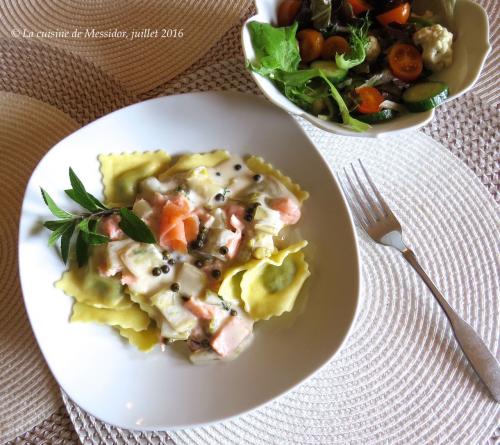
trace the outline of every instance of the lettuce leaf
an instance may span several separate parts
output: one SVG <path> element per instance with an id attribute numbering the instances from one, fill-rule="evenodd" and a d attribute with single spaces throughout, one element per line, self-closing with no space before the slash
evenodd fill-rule
<path id="1" fill-rule="evenodd" d="M 350 41 L 351 51 L 347 54 L 336 54 L 335 59 L 336 65 L 342 69 L 348 70 L 364 62 L 366 55 L 366 49 L 369 42 L 368 35 L 368 31 L 370 24 L 368 18 L 364 18 L 360 27 L 349 26 L 350 36 Z"/>
<path id="2" fill-rule="evenodd" d="M 300 56 L 299 48 L 295 36 L 298 26 L 296 22 L 289 27 L 277 28 L 269 24 L 256 22 L 251 22 L 248 24 L 252 42 L 256 56 L 254 62 L 247 62 L 248 67 L 253 71 L 272 80 L 280 90 L 287 98 L 298 106 L 307 111 L 311 109 L 313 103 L 318 99 L 324 99 L 331 96 L 338 106 L 343 124 L 356 131 L 363 132 L 371 126 L 350 116 L 349 111 L 342 97 L 333 84 L 320 69 L 305 69 L 299 70 Z M 358 39 L 365 38 L 366 30 L 362 27 L 353 32 Z M 365 56 L 365 43 L 361 42 L 358 49 L 362 54 L 363 61 Z M 310 81 L 314 79 L 324 79 L 328 88 L 320 81 L 316 83 Z M 353 59 L 345 60 L 345 64 L 353 64 Z"/>
<path id="3" fill-rule="evenodd" d="M 251 38 L 256 57 L 256 61 L 250 64 L 252 70 L 264 76 L 268 76 L 277 70 L 288 72 L 297 70 L 300 60 L 299 46 L 295 37 L 298 25 L 296 21 L 292 26 L 278 28 L 269 24 L 253 21 L 248 24 Z"/>
<path id="4" fill-rule="evenodd" d="M 332 97 L 336 102 L 339 108 L 342 118 L 344 125 L 348 126 L 356 131 L 361 132 L 368 130 L 371 126 L 352 117 L 349 112 L 348 108 L 344 101 L 342 97 L 336 88 L 324 74 L 320 71 L 321 76 L 328 85 L 330 89 Z"/>
<path id="5" fill-rule="evenodd" d="M 348 108 L 339 92 L 333 84 L 320 69 L 309 69 L 307 70 L 301 70 L 289 73 L 284 73 L 278 72 L 275 76 L 276 80 L 283 82 L 285 91 L 288 98 L 296 103 L 291 96 L 297 95 L 299 99 L 309 104 L 318 98 L 325 97 L 325 93 L 321 94 L 318 89 L 314 90 L 318 94 L 307 94 L 307 87 L 306 83 L 311 79 L 319 77 L 323 79 L 327 84 L 329 88 L 331 96 L 337 104 L 344 124 L 359 132 L 365 131 L 371 127 L 367 124 L 360 121 L 350 116 Z"/>

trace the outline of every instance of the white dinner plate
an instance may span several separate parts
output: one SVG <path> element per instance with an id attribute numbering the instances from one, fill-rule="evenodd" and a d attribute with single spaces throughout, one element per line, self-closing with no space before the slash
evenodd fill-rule
<path id="1" fill-rule="evenodd" d="M 262 99 L 237 93 L 195 93 L 156 99 L 134 105 L 110 114 L 77 131 L 60 142 L 47 153 L 35 170 L 27 186 L 22 208 L 19 238 L 19 261 L 21 282 L 28 315 L 42 352 L 54 376 L 65 392 L 79 405 L 97 418 L 121 427 L 133 429 L 162 429 L 186 427 L 217 421 L 246 412 L 290 390 L 325 364 L 341 348 L 355 317 L 360 281 L 359 261 L 352 221 L 335 179 L 322 157 L 291 117 Z M 150 353 L 142 353 L 130 346 L 109 327 L 92 324 L 69 323 L 72 299 L 53 286 L 65 269 L 57 251 L 47 246 L 48 232 L 40 226 L 42 220 L 53 219 L 41 198 L 39 187 L 44 187 L 62 208 L 70 209 L 75 207 L 62 191 L 69 186 L 68 167 L 72 166 L 92 194 L 103 196 L 97 156 L 102 153 L 155 150 L 161 148 L 174 155 L 223 148 L 242 155 L 258 153 L 302 185 L 311 195 L 304 205 L 301 226 L 302 236 L 310 242 L 306 254 L 312 274 L 292 313 L 268 322 L 257 322 L 254 342 L 236 361 L 196 367 L 175 348 L 161 352 L 158 347 Z"/>

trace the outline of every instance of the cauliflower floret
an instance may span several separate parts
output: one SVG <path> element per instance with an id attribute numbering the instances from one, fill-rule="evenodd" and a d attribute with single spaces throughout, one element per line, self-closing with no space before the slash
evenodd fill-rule
<path id="1" fill-rule="evenodd" d="M 423 59 L 425 67 L 432 71 L 439 71 L 451 65 L 453 52 L 452 48 L 453 38 L 453 34 L 444 27 L 438 24 L 426 27 L 425 27 L 414 33 L 413 38 L 414 43 L 421 46 L 423 50 Z"/>
<path id="2" fill-rule="evenodd" d="M 377 59 L 381 52 L 381 48 L 380 44 L 378 40 L 375 36 L 369 34 L 368 39 L 368 44 L 366 48 L 366 59 L 365 59 L 368 63 L 372 63 L 373 62 Z"/>

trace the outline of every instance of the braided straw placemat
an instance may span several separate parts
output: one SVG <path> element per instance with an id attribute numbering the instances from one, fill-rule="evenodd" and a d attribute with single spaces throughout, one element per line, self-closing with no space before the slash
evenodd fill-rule
<path id="1" fill-rule="evenodd" d="M 16 239 L 11 234 L 16 232 L 22 194 L 29 175 L 40 158 L 52 145 L 79 126 L 113 110 L 147 98 L 184 92 L 228 89 L 237 91 L 257 93 L 255 86 L 243 67 L 239 37 L 241 22 L 253 12 L 246 1 L 201 1 L 214 18 L 225 7 L 229 18 L 217 27 L 217 36 L 213 40 L 214 24 L 203 21 L 210 29 L 201 43 L 186 42 L 186 49 L 199 44 L 201 49 L 168 59 L 178 49 L 165 47 L 180 44 L 172 39 L 168 45 L 155 44 L 147 58 L 141 58 L 141 46 L 103 39 L 97 42 L 8 37 L 13 27 L 47 31 L 56 27 L 105 28 L 143 25 L 153 29 L 152 23 L 117 12 L 113 15 L 107 9 L 118 2 L 91 2 L 92 8 L 86 10 L 70 0 L 54 2 L 11 0 L 0 3 L 0 72 L 0 91 L 17 94 L 0 94 L 0 176 L 7 191 L 1 198 L 0 262 L 3 266 L 0 321 L 0 442 L 13 438 L 13 443 L 76 443 L 78 438 L 85 443 L 168 443 L 166 433 L 139 433 L 120 430 L 103 424 L 82 411 L 69 400 L 64 400 L 78 433 L 74 431 L 52 378 L 45 365 L 34 340 L 24 311 L 17 278 Z M 351 378 L 349 369 L 339 365 L 339 357 L 333 374 L 319 376 L 293 392 L 292 402 L 286 399 L 247 416 L 236 425 L 221 424 L 206 431 L 194 430 L 176 434 L 176 441 L 188 443 L 237 443 L 242 436 L 283 443 L 277 432 L 287 429 L 295 434 L 288 442 L 333 442 L 334 437 L 346 444 L 351 433 L 362 429 L 361 419 L 356 420 L 357 404 L 336 392 L 341 384 Z M 500 202 L 498 131 L 500 120 L 498 114 L 499 7 L 495 0 L 480 2 L 488 9 L 493 49 L 477 86 L 472 92 L 440 108 L 435 120 L 422 130 L 442 143 L 471 168 L 496 201 Z M 438 436 L 447 443 L 457 442 L 453 432 L 468 427 L 468 443 L 483 443 L 495 425 L 495 418 L 484 404 L 486 399 L 448 339 L 439 351 L 429 352 L 443 369 L 453 369 L 463 377 L 453 380 L 475 390 L 465 402 L 477 407 L 477 415 L 466 419 L 445 411 L 436 414 L 452 416 L 456 423 L 448 426 L 450 434 Z M 498 304 L 496 319 L 481 305 L 475 308 L 457 307 L 491 338 L 491 329 L 498 328 Z M 441 342 L 450 336 L 439 313 L 428 304 L 420 314 L 432 325 Z M 450 281 L 454 298 L 459 298 L 460 290 L 474 289 L 475 281 Z M 433 431 L 414 420 L 399 433 L 401 438 L 421 428 L 423 432 Z M 463 265 L 479 267 L 487 260 L 488 251 L 482 251 Z M 146 15 L 166 18 L 157 2 L 149 2 Z M 321 132 L 306 126 L 308 132 L 320 146 L 330 143 Z M 335 405 L 342 410 L 343 425 L 331 423 Z M 363 309 L 374 311 L 386 303 L 375 298 Z M 482 282 L 480 292 L 498 295 L 498 289 Z M 172 27 L 180 27 L 191 20 L 187 11 L 179 23 L 167 22 Z M 372 430 L 364 443 L 374 443 L 381 431 Z M 382 271 L 366 268 L 364 276 L 375 277 Z M 146 2 L 130 2 L 128 11 Z M 496 443 L 499 432 L 490 437 L 490 443 Z M 471 189 L 484 199 L 480 187 Z M 481 416 L 489 416 L 490 421 L 480 421 Z M 413 292 L 421 290 L 416 281 Z M 437 402 L 432 409 L 442 409 Z M 331 161 L 342 162 L 338 156 Z"/>

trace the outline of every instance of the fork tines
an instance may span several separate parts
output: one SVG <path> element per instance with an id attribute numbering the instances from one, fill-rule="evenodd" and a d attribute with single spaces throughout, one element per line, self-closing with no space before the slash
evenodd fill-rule
<path id="1" fill-rule="evenodd" d="M 362 226 L 366 228 L 371 226 L 385 217 L 392 216 L 392 212 L 379 191 L 376 187 L 361 161 L 358 158 L 359 168 L 356 168 L 352 162 L 350 165 L 352 172 L 350 175 L 344 166 L 344 173 L 347 183 L 341 180 L 340 183 L 349 204 L 354 213 L 356 218 Z"/>

